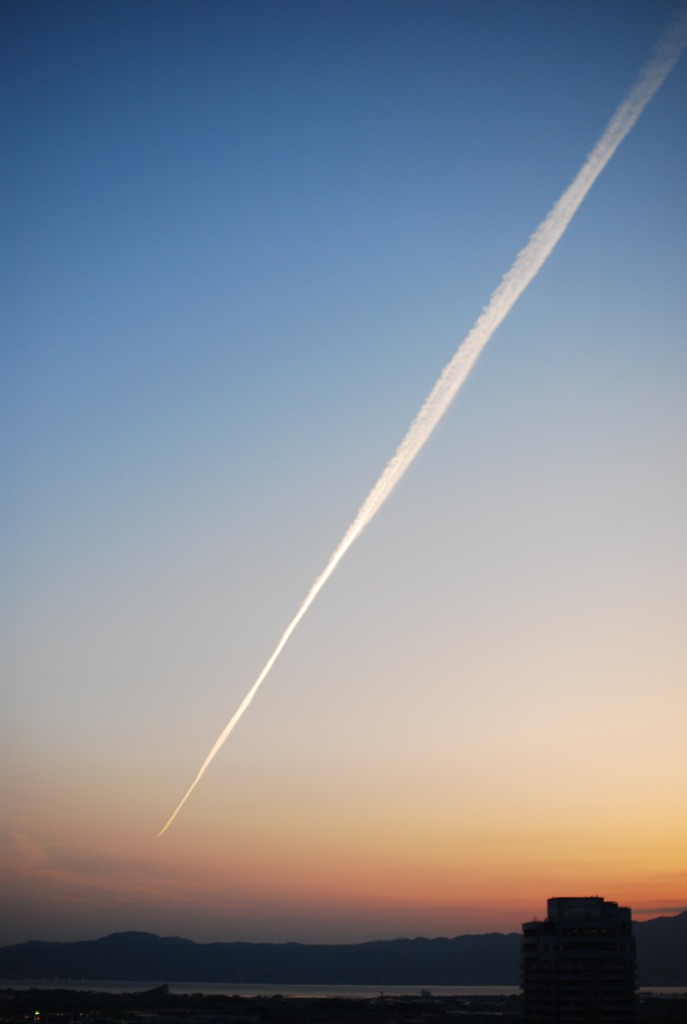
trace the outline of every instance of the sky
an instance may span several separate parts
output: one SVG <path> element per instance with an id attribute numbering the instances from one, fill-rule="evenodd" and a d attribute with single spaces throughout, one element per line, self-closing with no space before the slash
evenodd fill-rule
<path id="1" fill-rule="evenodd" d="M 2 472 L 3 709 L 0 718 L 0 942 L 87 939 L 126 929 L 216 940 L 339 942 L 516 930 L 558 895 L 604 895 L 645 918 L 687 909 L 686 591 L 687 267 L 687 61 L 675 69 L 593 188 L 555 252 L 500 328 L 428 446 L 322 591 L 245 716 L 168 832 L 156 838 L 211 746 L 262 667 L 445 365 L 516 255 L 577 171 L 637 76 L 675 5 L 663 0 L 516 0 L 130 1 L 7 0 L 3 3 Z"/>

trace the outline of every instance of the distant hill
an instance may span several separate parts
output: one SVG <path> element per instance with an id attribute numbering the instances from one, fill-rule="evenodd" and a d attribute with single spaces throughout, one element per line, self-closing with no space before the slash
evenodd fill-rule
<path id="1" fill-rule="evenodd" d="M 502 984 L 517 985 L 519 981 L 520 934 L 468 935 L 450 938 L 378 941 L 352 945 L 261 944 L 240 942 L 200 944 L 183 938 L 163 938 L 147 933 L 125 932 L 90 941 L 63 943 L 33 941 L 0 949 L 0 979 L 67 979 L 167 982 L 222 982 L 226 983 L 419 985 Z M 641 985 L 687 985 L 687 912 L 674 917 L 635 923 Z"/>
<path id="2" fill-rule="evenodd" d="M 645 922 L 634 922 L 634 929 L 636 938 L 640 985 L 668 986 L 675 985 L 687 986 L 687 911 L 676 916 L 656 918 Z"/>
<path id="3" fill-rule="evenodd" d="M 242 942 L 199 944 L 182 938 L 162 938 L 146 933 L 132 932 L 111 935 L 97 940 L 69 943 L 30 942 L 0 949 L 0 977 L 108 980 L 297 984 L 420 984 L 518 984 L 520 936 L 498 934 L 439 939 L 388 940 L 352 945 L 259 944 Z"/>

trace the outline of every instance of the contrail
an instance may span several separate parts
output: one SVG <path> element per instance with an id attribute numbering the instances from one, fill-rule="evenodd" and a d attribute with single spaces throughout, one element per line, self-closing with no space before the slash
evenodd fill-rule
<path id="1" fill-rule="evenodd" d="M 322 572 L 316 579 L 296 614 L 285 630 L 268 661 L 212 747 L 187 791 L 158 835 L 162 836 L 173 822 L 225 742 L 245 712 L 294 631 L 347 551 L 378 512 L 434 431 L 495 331 L 541 268 L 562 236 L 594 182 L 677 63 L 687 46 L 687 6 L 662 34 L 631 92 L 614 114 L 606 129 L 575 178 L 531 237 L 503 278 L 475 323 L 441 374 L 393 456 L 381 474 Z"/>

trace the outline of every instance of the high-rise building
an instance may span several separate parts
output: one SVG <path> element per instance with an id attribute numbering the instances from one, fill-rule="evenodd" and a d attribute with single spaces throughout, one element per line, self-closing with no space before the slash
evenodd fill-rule
<path id="1" fill-rule="evenodd" d="M 523 924 L 522 953 L 522 980 L 525 1024 L 635 1024 L 637 1017 L 636 987 L 636 956 L 630 909 L 595 897 L 561 897 L 548 899 L 548 916 L 544 922 L 534 921 Z"/>

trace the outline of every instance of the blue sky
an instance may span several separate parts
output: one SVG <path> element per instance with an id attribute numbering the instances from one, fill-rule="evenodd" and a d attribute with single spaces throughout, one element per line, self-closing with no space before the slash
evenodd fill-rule
<path id="1" fill-rule="evenodd" d="M 329 584 L 174 831 L 157 844 L 153 839 L 325 562 L 443 366 L 523 244 L 576 172 L 635 77 L 675 5 L 661 2 L 192 3 L 29 3 L 5 3 L 4 384 L 6 510 L 3 549 L 8 697 L 1 747 L 10 796 L 2 829 L 7 868 L 17 880 L 0 941 L 90 935 L 129 926 L 213 938 L 364 938 L 510 926 L 568 886 L 616 885 L 601 894 L 640 906 L 687 903 L 687 880 L 678 870 L 685 769 L 680 730 L 685 711 L 685 299 L 685 64 L 675 70 L 589 195 L 556 252 L 496 336 L 429 447 Z"/>

